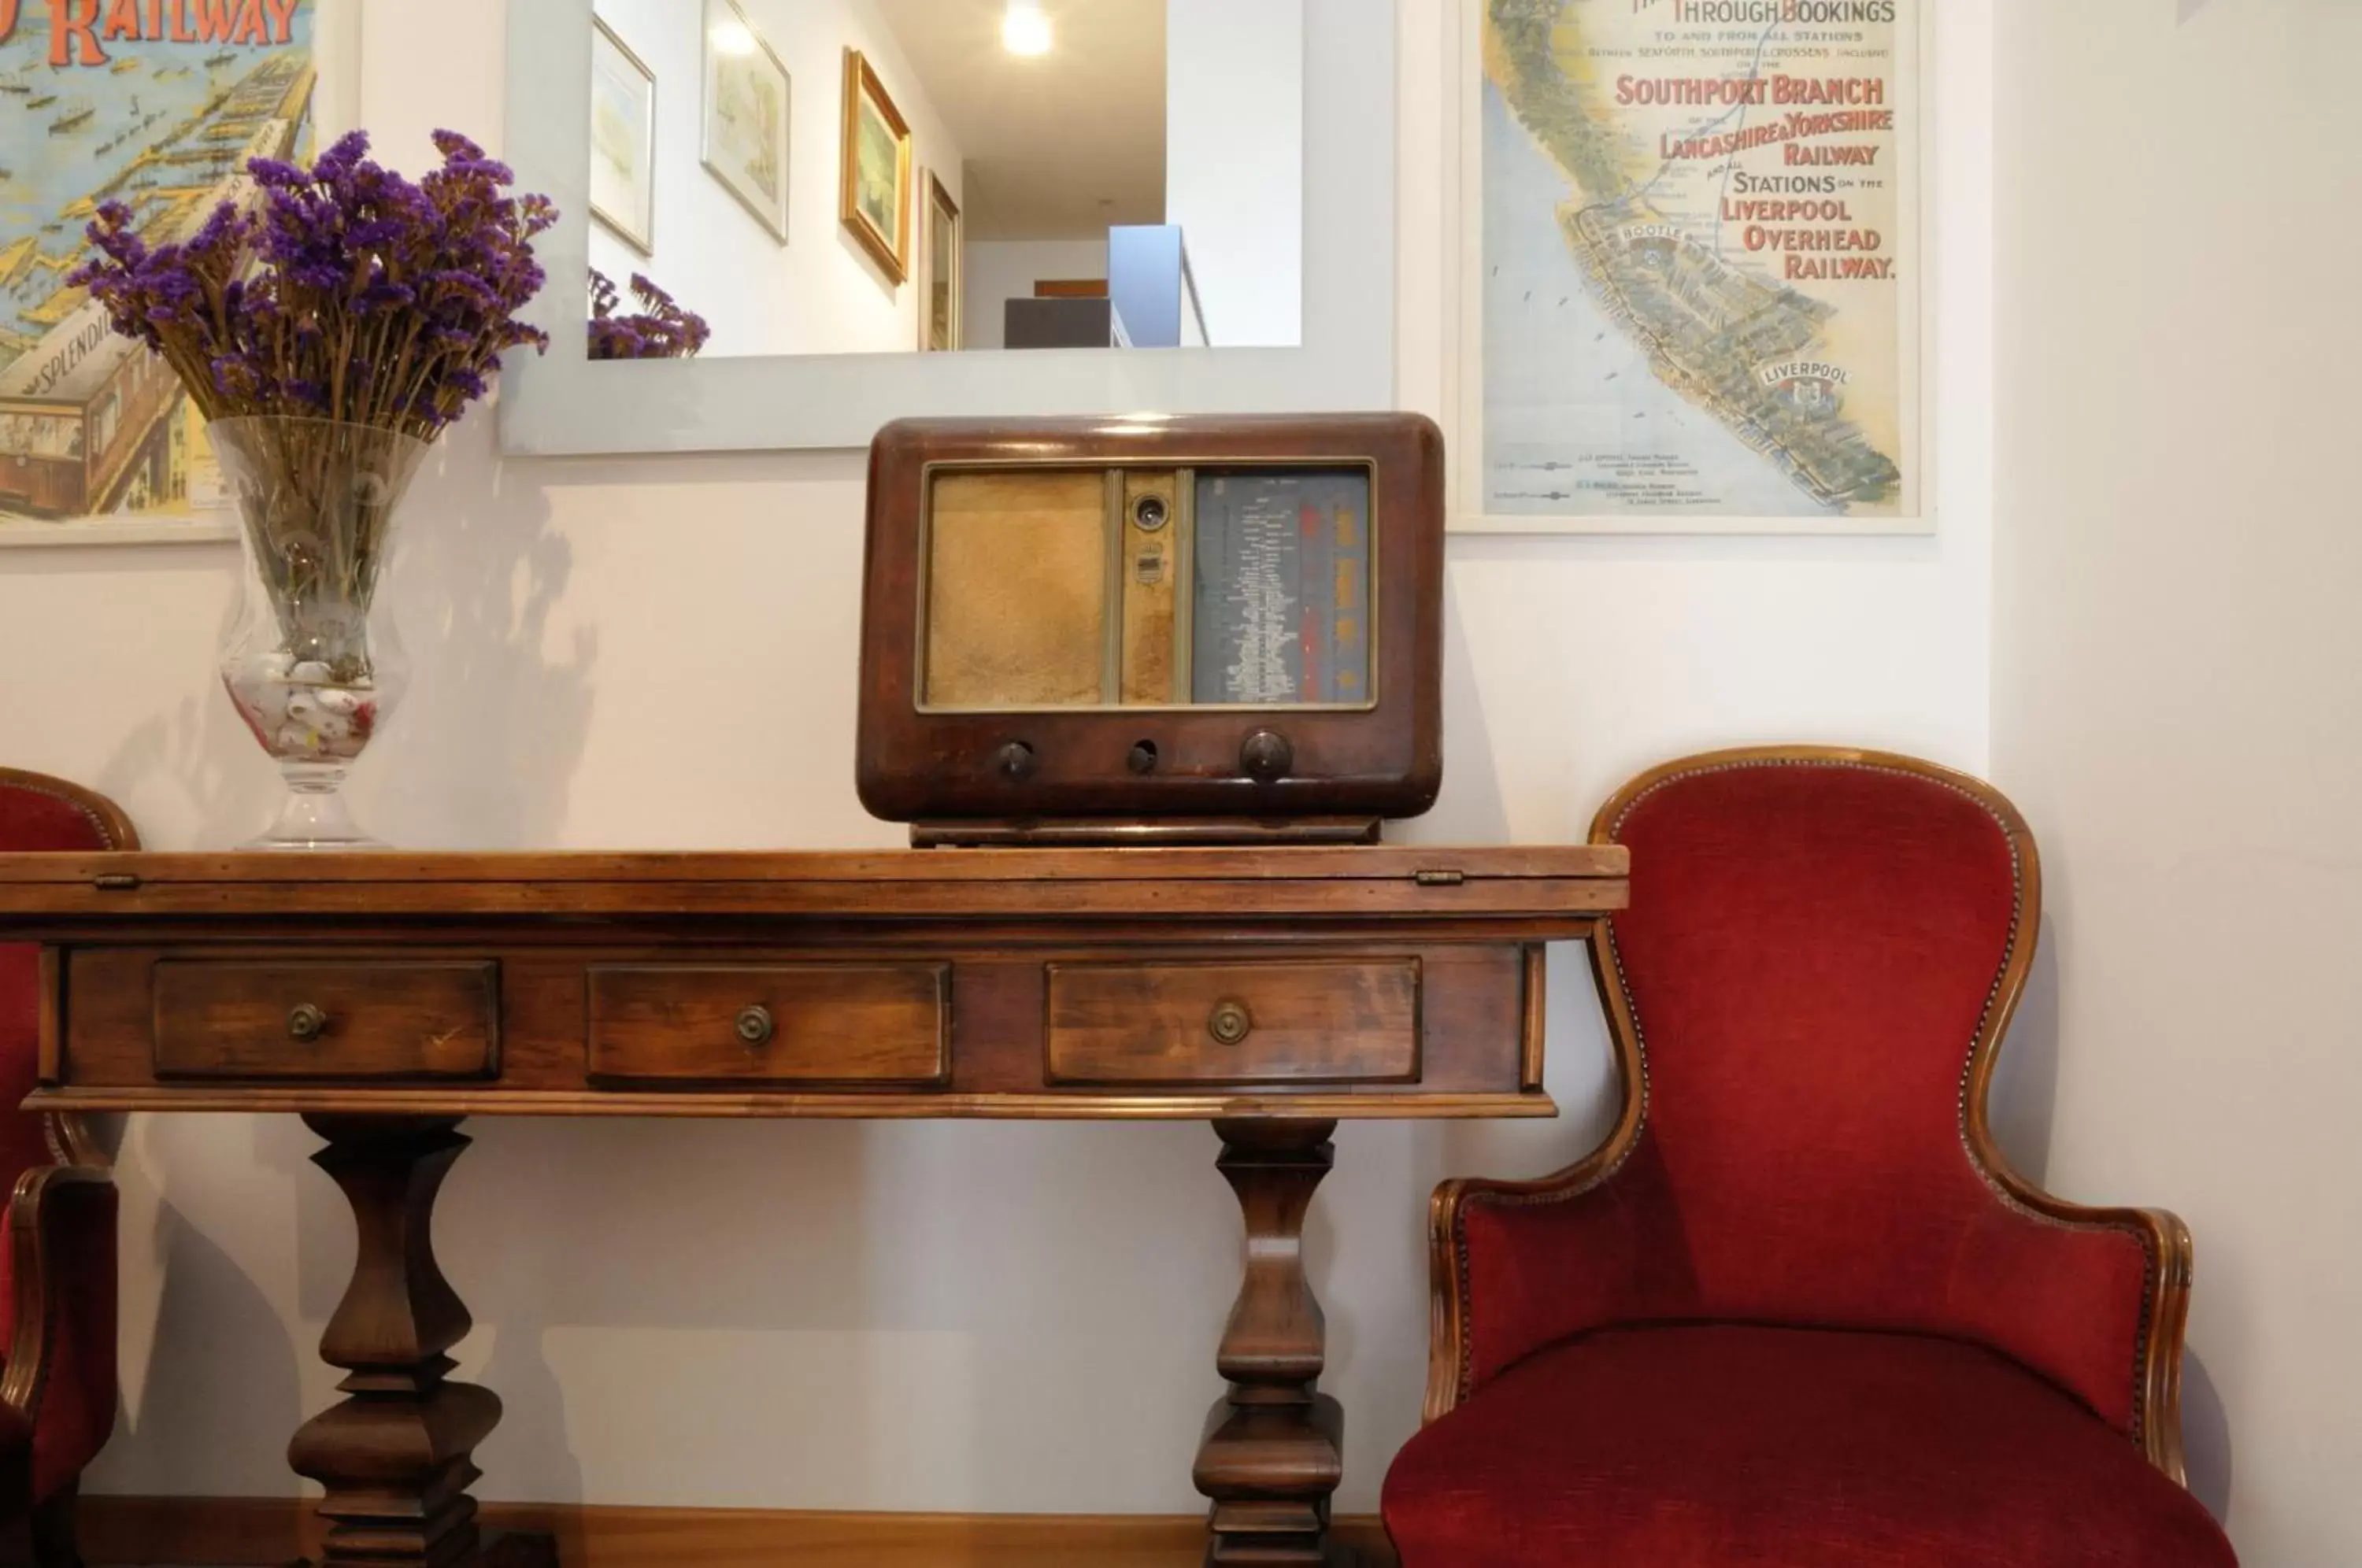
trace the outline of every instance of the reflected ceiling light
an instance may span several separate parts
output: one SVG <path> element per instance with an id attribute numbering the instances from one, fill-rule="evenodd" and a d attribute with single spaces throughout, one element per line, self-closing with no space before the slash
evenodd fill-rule
<path id="1" fill-rule="evenodd" d="M 1022 56 L 1036 56 L 1048 52 L 1053 43 L 1052 27 L 1038 0 L 1009 0 L 1001 31 L 1004 47 L 1011 53 Z"/>
<path id="2" fill-rule="evenodd" d="M 756 39 L 746 26 L 735 20 L 726 20 L 712 28 L 712 40 L 717 53 L 726 56 L 741 57 L 755 54 L 756 48 Z"/>

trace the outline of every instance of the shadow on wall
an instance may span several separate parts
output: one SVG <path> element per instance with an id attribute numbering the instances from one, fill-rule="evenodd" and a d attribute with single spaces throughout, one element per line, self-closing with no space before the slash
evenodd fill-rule
<path id="1" fill-rule="evenodd" d="M 445 437 L 429 469 L 418 478 L 405 509 L 403 540 L 382 591 L 393 594 L 413 671 L 410 691 L 381 745 L 365 755 L 353 781 L 359 814 L 380 835 L 404 846 L 535 848 L 556 841 L 589 732 L 598 642 L 595 628 L 577 626 L 568 647 L 554 657 L 547 646 L 549 624 L 572 575 L 572 547 L 551 525 L 551 507 L 535 469 L 496 461 L 494 419 L 484 412 Z"/>
<path id="2" fill-rule="evenodd" d="M 210 635 L 203 646 L 184 648 L 150 645 L 157 658 L 173 661 L 154 673 L 158 684 L 184 683 L 202 670 L 201 696 L 181 700 L 167 715 L 150 718 L 130 727 L 87 783 L 123 803 L 149 800 L 165 791 L 185 797 L 199 845 L 228 845 L 260 832 L 275 802 L 275 774 L 211 673 L 217 648 Z M 178 546 L 140 561 L 140 571 L 171 579 L 174 597 L 226 613 L 238 557 L 236 546 Z M 9 564 L 12 573 L 88 569 L 72 559 L 83 551 L 31 552 Z"/>
<path id="3" fill-rule="evenodd" d="M 355 767 L 351 788 L 357 814 L 370 830 L 403 847 L 536 847 L 553 839 L 587 735 L 597 635 L 584 627 L 561 658 L 548 656 L 545 634 L 570 576 L 571 547 L 550 527 L 550 506 L 536 484 L 492 459 L 493 419 L 483 413 L 442 439 L 404 504 L 395 556 L 380 593 L 392 595 L 412 683 L 380 739 Z M 169 789 L 190 799 L 194 846 L 226 847 L 260 832 L 279 797 L 275 771 L 211 676 L 212 644 L 172 656 L 204 661 L 204 693 L 130 729 L 91 783 L 122 801 Z M 176 550 L 151 569 L 187 574 L 189 595 L 216 597 L 226 611 L 239 567 L 235 547 Z"/>
<path id="4" fill-rule="evenodd" d="M 2227 1529 L 2233 1477 L 2232 1442 L 2226 1409 L 2202 1357 L 2191 1353 L 2185 1356 L 2183 1368 L 2182 1413 L 2188 1488 Z"/>
<path id="5" fill-rule="evenodd" d="M 2039 943 L 2020 1005 L 2003 1046 L 1990 1097 L 1990 1119 L 1994 1138 L 2012 1165 L 2037 1186 L 2045 1186 L 2050 1159 L 2062 1043 L 2059 932 L 2056 920 L 2046 914 L 2039 928 Z M 2189 1488 L 2218 1520 L 2227 1524 L 2232 1476 L 2231 1438 L 2226 1411 L 2201 1357 L 2192 1351 L 2184 1356 L 2182 1413 Z"/>
<path id="6" fill-rule="evenodd" d="M 269 1433 L 281 1444 L 311 1412 L 303 1408 L 302 1370 L 312 1350 L 291 1338 L 263 1288 L 165 1194 L 159 1194 L 146 1238 L 147 1260 L 123 1259 L 127 1282 L 142 1277 L 161 1281 L 143 1366 L 123 1364 L 122 1408 L 116 1435 L 94 1469 L 96 1490 L 137 1494 L 236 1495 L 248 1489 L 243 1442 L 225 1440 L 226 1430 Z M 144 1117 L 135 1121 L 127 1164 L 149 1174 L 202 1165 L 218 1152 L 208 1141 L 223 1124 L 210 1119 Z"/>
<path id="7" fill-rule="evenodd" d="M 477 1319 L 465 1374 L 502 1397 L 502 1423 L 480 1453 L 483 1497 L 557 1502 L 631 1498 L 684 1507 L 1055 1511 L 1065 1476 L 1093 1474 L 1124 1510 L 1191 1511 L 1187 1477 L 1199 1415 L 1217 1391 L 1212 1351 L 1237 1281 L 1237 1209 L 1213 1169 L 1214 1141 L 1203 1126 L 514 1121 L 473 1123 L 476 1143 L 454 1168 L 436 1217 L 442 1266 Z M 332 1308 L 350 1253 L 327 1242 L 304 1247 L 300 1297 L 307 1320 Z M 325 1239 L 349 1224 L 332 1188 L 305 1183 L 301 1233 Z M 1136 1324 L 1190 1302 L 1200 1331 L 1142 1343 Z M 1138 1443 L 1109 1391 L 1171 1416 Z M 570 1419 L 568 1409 L 635 1411 L 628 1430 Z M 759 1452 L 765 1461 L 732 1474 L 712 1454 Z"/>
<path id="8" fill-rule="evenodd" d="M 2045 915 L 2037 933 L 2037 947 L 2011 1029 L 2003 1041 L 1989 1096 L 1989 1121 L 1995 1141 L 2012 1165 L 2037 1187 L 2045 1184 L 2050 1157 L 2060 1052 L 2059 937 L 2055 920 Z"/>
<path id="9" fill-rule="evenodd" d="M 1432 1180 L 1464 1175 L 1504 1176 L 1540 1175 L 1573 1163 L 1592 1149 L 1611 1126 L 1616 1097 L 1605 1030 L 1580 944 L 1553 944 L 1548 973 L 1546 1086 L 1562 1110 L 1557 1121 L 1442 1123 L 1423 1139 L 1436 1156 Z M 1444 653 L 1448 762 L 1445 787 L 1435 810 L 1407 836 L 1436 844 L 1502 844 L 1583 840 L 1594 802 L 1574 798 L 1573 745 L 1565 746 L 1561 798 L 1545 801 L 1541 821 L 1515 821 L 1495 759 L 1504 740 L 1527 754 L 1552 749 L 1529 734 L 1497 737 L 1465 627 L 1465 614 L 1448 615 Z M 1548 726 L 1564 722 L 1549 713 L 1508 714 L 1507 723 Z"/>

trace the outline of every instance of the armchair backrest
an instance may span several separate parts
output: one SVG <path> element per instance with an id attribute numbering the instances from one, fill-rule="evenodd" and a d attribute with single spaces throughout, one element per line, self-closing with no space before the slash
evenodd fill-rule
<path id="1" fill-rule="evenodd" d="M 1634 898 L 1594 950 L 1630 1085 L 1615 1196 L 1631 1247 L 1620 1311 L 1659 1320 L 1715 1320 L 1950 1334 L 1994 1345 L 2065 1383 L 2112 1419 L 2127 1419 L 2143 1325 L 2077 1317 L 2079 1273 L 2129 1274 L 2136 1300 L 2145 1258 L 2129 1241 L 2103 1249 L 2053 1246 L 1989 1138 L 1984 1102 L 1996 1049 L 2029 967 L 2039 912 L 2039 871 L 2031 833 L 2009 801 L 1984 783 L 1908 757 L 1815 748 L 1725 752 L 1673 764 L 1637 779 L 1603 807 L 1593 837 L 1632 847 Z"/>
<path id="2" fill-rule="evenodd" d="M 0 943 L 0 1183 L 12 1184 L 26 1168 L 51 1162 L 52 1154 L 40 1118 L 17 1109 L 38 1082 L 39 949 L 22 944 Z M 0 852 L 136 850 L 138 836 L 125 812 L 105 797 L 65 781 L 33 773 L 0 767 Z"/>

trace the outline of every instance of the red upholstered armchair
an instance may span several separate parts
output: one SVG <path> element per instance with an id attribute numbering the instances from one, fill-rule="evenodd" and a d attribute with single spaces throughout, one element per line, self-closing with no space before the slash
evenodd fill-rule
<path id="1" fill-rule="evenodd" d="M 75 1117 L 17 1109 L 36 1085 L 40 1032 L 39 951 L 0 944 L 0 1169 L 14 1187 L 0 1229 L 0 1332 L 5 1338 L 6 1366 L 0 1369 L 0 1562 L 31 1561 L 42 1568 L 79 1568 L 72 1522 L 80 1475 L 111 1434 L 117 1401 L 116 1362 L 116 1193 L 105 1154 Z M 0 851 L 105 850 L 138 848 L 137 835 L 120 809 L 100 795 L 38 775 L 0 768 Z"/>
<path id="2" fill-rule="evenodd" d="M 1451 1181 L 1433 1200 L 1435 1309 L 1427 1424 L 1387 1476 L 1384 1515 L 1407 1568 L 2232 1568 L 2230 1544 L 2181 1483 L 2178 1378 L 2192 1259 L 2187 1230 L 2162 1211 L 2078 1208 L 2041 1192 L 2010 1170 L 1988 1134 L 1986 1090 L 2035 947 L 2040 887 L 2033 838 L 2011 803 L 1983 783 L 1904 756 L 1791 747 L 1701 756 L 1643 775 L 1604 806 L 1592 836 L 1632 848 L 1634 900 L 1592 944 L 1625 1088 L 1621 1119 L 1601 1150 L 1540 1182 Z"/>

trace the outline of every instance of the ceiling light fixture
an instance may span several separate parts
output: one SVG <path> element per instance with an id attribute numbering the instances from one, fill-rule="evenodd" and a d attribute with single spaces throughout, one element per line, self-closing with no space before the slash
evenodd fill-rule
<path id="1" fill-rule="evenodd" d="M 1001 29 L 1002 43 L 1009 52 L 1021 56 L 1036 56 L 1048 52 L 1053 45 L 1053 27 L 1037 0 L 1009 0 Z"/>

